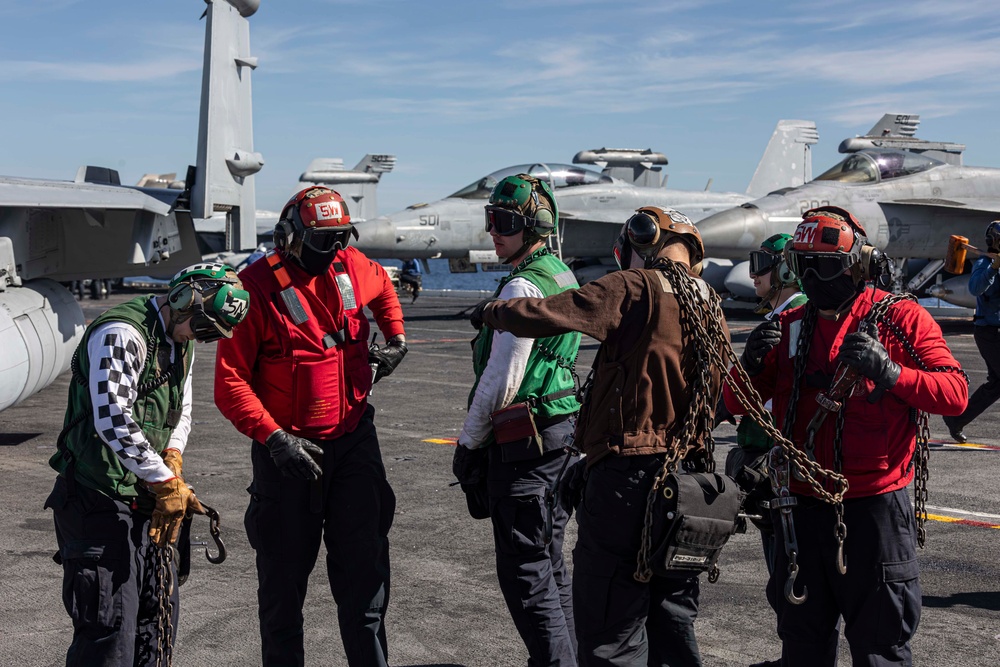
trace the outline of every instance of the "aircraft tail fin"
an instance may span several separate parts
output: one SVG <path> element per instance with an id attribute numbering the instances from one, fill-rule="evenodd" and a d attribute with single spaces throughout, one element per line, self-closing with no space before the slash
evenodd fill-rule
<path id="1" fill-rule="evenodd" d="M 798 186 L 812 179 L 811 146 L 818 143 L 819 135 L 814 122 L 801 120 L 779 120 L 770 140 L 746 191 L 747 195 L 757 198 L 779 189 Z"/>
<path id="2" fill-rule="evenodd" d="M 300 177 L 300 183 L 323 185 L 336 190 L 347 201 L 352 219 L 363 220 L 374 219 L 377 215 L 377 199 L 376 190 L 382 174 L 393 171 L 396 161 L 396 156 L 385 154 L 367 154 L 352 170 L 346 170 L 342 158 L 317 158 L 311 161 L 306 171 Z"/>
<path id="3" fill-rule="evenodd" d="M 192 178 L 187 179 L 191 188 L 191 214 L 193 218 L 208 219 L 217 211 L 226 211 L 226 244 L 228 249 L 236 251 L 256 248 L 255 199 L 253 175 L 261 169 L 264 161 L 260 153 L 253 152 L 251 85 L 251 71 L 257 67 L 257 59 L 250 55 L 248 17 L 257 11 L 259 3 L 251 0 L 206 0 L 206 35 L 199 128 L 197 165 Z"/>
<path id="4" fill-rule="evenodd" d="M 899 114 L 887 113 L 873 126 L 865 136 L 870 137 L 895 136 L 903 136 L 910 137 L 914 136 L 920 122 L 920 118 L 919 114 Z"/>
<path id="5" fill-rule="evenodd" d="M 888 149 L 901 150 L 921 154 L 957 166 L 962 166 L 965 145 L 952 142 L 935 142 L 919 139 L 914 136 L 919 124 L 919 114 L 890 114 L 883 116 L 866 135 L 848 138 L 842 141 L 837 150 L 841 153 L 851 153 L 867 149 Z"/>

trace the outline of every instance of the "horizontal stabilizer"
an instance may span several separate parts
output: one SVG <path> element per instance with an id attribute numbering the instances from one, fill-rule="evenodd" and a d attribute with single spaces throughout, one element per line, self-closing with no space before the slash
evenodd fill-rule
<path id="1" fill-rule="evenodd" d="M 647 149 L 600 148 L 578 152 L 573 159 L 573 164 L 593 164 L 601 167 L 604 175 L 621 180 L 639 187 L 663 187 L 666 179 L 659 174 L 663 168 L 655 165 L 665 165 L 669 162 L 664 154 Z"/>

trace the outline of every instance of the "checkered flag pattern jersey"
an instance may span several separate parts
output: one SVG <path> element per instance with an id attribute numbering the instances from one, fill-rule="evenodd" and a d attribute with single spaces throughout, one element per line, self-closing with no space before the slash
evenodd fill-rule
<path id="1" fill-rule="evenodd" d="M 120 322 L 108 322 L 93 331 L 88 344 L 90 367 L 89 383 L 96 431 L 117 456 L 124 467 L 147 482 L 161 482 L 174 476 L 148 441 L 139 424 L 133 419 L 132 407 L 137 398 L 138 386 L 147 352 L 145 342 L 139 332 L 130 325 Z M 185 384 L 184 417 L 171 437 L 170 447 L 182 450 L 190 427 L 190 376 Z M 174 345 L 173 355 L 179 353 Z"/>

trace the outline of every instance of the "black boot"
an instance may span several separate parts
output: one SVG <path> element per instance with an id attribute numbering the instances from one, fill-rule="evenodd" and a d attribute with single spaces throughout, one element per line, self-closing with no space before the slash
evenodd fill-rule
<path id="1" fill-rule="evenodd" d="M 958 417 L 949 417 L 945 416 L 943 420 L 949 431 L 951 438 L 956 442 L 960 444 L 967 442 L 967 438 L 963 431 L 963 426 L 958 423 Z"/>

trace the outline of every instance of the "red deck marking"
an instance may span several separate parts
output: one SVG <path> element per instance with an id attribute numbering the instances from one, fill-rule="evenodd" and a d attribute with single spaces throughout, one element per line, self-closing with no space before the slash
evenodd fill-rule
<path id="1" fill-rule="evenodd" d="M 963 519 L 940 515 L 928 514 L 927 518 L 931 520 L 948 523 L 995 529 L 1000 529 L 1000 524 L 993 523 L 968 519 Z"/>

